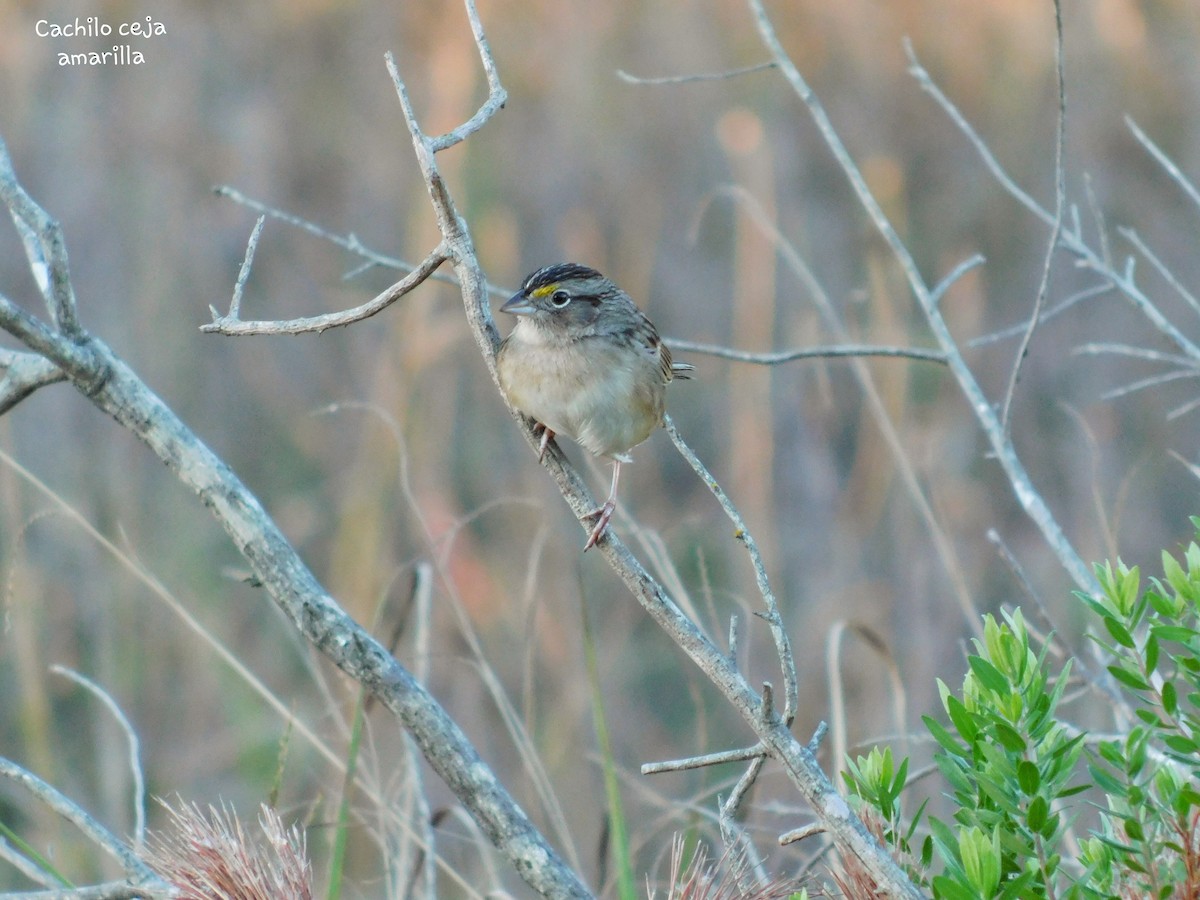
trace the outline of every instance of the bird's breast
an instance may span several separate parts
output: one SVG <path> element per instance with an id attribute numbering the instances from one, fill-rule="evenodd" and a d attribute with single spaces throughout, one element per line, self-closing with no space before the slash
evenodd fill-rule
<path id="1" fill-rule="evenodd" d="M 597 339 L 560 342 L 522 339 L 517 330 L 506 340 L 496 361 L 501 386 L 513 406 L 557 433 L 568 436 L 596 455 L 611 456 L 622 454 L 645 439 L 663 420 L 665 385 L 654 361 L 628 347 L 611 345 Z"/>

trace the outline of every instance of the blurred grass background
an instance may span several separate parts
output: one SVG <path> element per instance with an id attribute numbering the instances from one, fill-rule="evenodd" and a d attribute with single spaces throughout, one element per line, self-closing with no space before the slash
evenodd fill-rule
<path id="1" fill-rule="evenodd" d="M 605 803 L 581 646 L 580 603 L 588 604 L 610 730 L 641 873 L 658 866 L 674 832 L 703 819 L 730 770 L 642 779 L 640 763 L 741 745 L 747 734 L 596 558 L 579 556 L 582 534 L 510 422 L 469 337 L 454 288 L 431 283 L 373 320 L 317 337 L 228 339 L 199 333 L 209 305 L 226 306 L 255 215 L 211 192 L 220 183 L 415 262 L 437 237 L 382 54 L 392 50 L 428 132 L 446 130 L 473 113 L 485 88 L 458 0 L 260 2 L 243 8 L 192 0 L 172 4 L 0 2 L 0 128 L 25 188 L 64 225 L 84 325 L 113 346 L 251 486 L 326 585 L 359 621 L 395 627 L 418 560 L 437 559 L 430 684 L 540 825 L 548 820 L 461 630 L 467 621 L 543 758 L 587 877 L 596 881 Z M 741 0 L 484 3 L 480 12 L 510 100 L 500 117 L 440 159 L 492 283 L 512 287 L 533 267 L 568 258 L 596 266 L 624 285 L 668 336 L 761 351 L 828 342 L 811 300 L 725 187 L 744 186 L 813 269 L 857 341 L 930 345 L 907 291 L 794 95 L 775 72 L 670 87 L 629 84 L 617 77 L 719 72 L 766 58 Z M 867 626 L 893 656 L 907 688 L 908 727 L 936 706 L 935 676 L 956 682 L 973 620 L 962 614 L 958 581 L 979 613 L 1026 597 L 984 534 L 995 527 L 1020 559 L 1059 629 L 1074 639 L 1070 585 L 1014 501 L 947 373 L 932 365 L 883 359 L 868 364 L 957 559 L 948 573 L 845 364 L 803 362 L 767 369 L 696 357 L 697 379 L 672 390 L 671 414 L 731 495 L 764 548 L 802 668 L 801 735 L 830 715 L 824 659 L 832 626 L 844 619 Z M 906 74 L 903 36 L 1020 184 L 1053 208 L 1053 7 L 1045 0 L 969 3 L 946 0 L 795 0 L 772 7 L 779 32 L 931 283 L 976 251 L 988 259 L 944 298 L 944 311 L 962 341 L 1020 321 L 1032 307 L 1047 235 L 988 178 L 969 146 Z M 47 666 L 66 664 L 103 683 L 136 724 L 151 791 L 252 809 L 271 792 L 286 724 L 145 586 L 9 466 L 0 464 L 0 751 L 65 790 L 121 833 L 131 828 L 124 740 L 97 705 Z M 1071 355 L 1089 339 L 1154 345 L 1146 323 L 1110 294 L 1038 330 L 1014 405 L 1013 432 L 1032 477 L 1085 557 L 1144 563 L 1188 535 L 1196 481 L 1169 451 L 1194 461 L 1199 415 L 1166 416 L 1195 393 L 1190 380 L 1108 402 L 1103 392 L 1158 370 L 1146 363 Z M 156 577 L 289 708 L 343 753 L 354 694 L 301 646 L 265 596 L 229 576 L 240 560 L 223 533 L 144 449 L 65 386 L 55 386 L 0 419 L 0 445 Z M 1086 219 L 1085 176 L 1109 225 L 1134 225 L 1186 285 L 1200 284 L 1195 210 L 1128 133 L 1128 114 L 1189 174 L 1200 172 L 1200 10 L 1189 0 L 1065 2 L 1069 188 Z M 639 449 L 623 480 L 621 529 L 635 517 L 680 576 L 710 633 L 723 638 L 731 612 L 742 612 L 749 674 L 772 679 L 747 564 L 718 508 L 660 433 Z M 354 306 L 396 279 L 380 270 L 341 280 L 358 262 L 332 245 L 269 221 L 242 308 L 247 317 L 286 318 Z M 33 23 L 95 15 L 111 23 L 155 17 L 168 34 L 134 43 L 148 58 L 140 68 L 59 68 L 56 52 L 108 48 L 113 40 L 37 38 Z M 861 742 L 895 732 L 885 661 L 853 639 L 842 654 L 849 739 Z M 309 844 L 320 859 L 340 780 L 294 733 L 280 784 L 280 808 L 314 825 Z M 97 865 L 68 832 L 5 787 L 0 814 L 33 843 L 51 841 L 82 879 Z M 751 823 L 766 845 L 805 815 L 780 777 L 759 784 Z M 32 306 L 36 294 L 15 233 L 0 230 L 0 291 Z M 1016 347 L 1006 340 L 968 354 L 989 396 L 1001 397 Z M 369 740 L 384 789 L 402 766 L 395 722 L 375 711 Z M 380 854 L 365 840 L 350 852 L 354 896 L 382 896 Z M 479 886 L 485 870 L 466 827 L 452 821 L 439 847 Z M 1060 255 L 1052 272 L 1051 303 L 1093 282 Z M 1144 285 L 1172 317 L 1182 310 L 1143 265 Z M 806 855 L 804 847 L 771 857 L 784 870 Z M 25 883 L 0 866 L 0 890 Z M 435 810 L 449 794 L 428 784 Z"/>

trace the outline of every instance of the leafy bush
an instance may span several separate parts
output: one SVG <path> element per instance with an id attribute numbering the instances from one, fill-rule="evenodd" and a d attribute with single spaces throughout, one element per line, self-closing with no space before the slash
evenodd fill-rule
<path id="1" fill-rule="evenodd" d="M 1163 552 L 1163 579 L 1153 579 L 1144 591 L 1138 568 L 1107 564 L 1097 569 L 1100 596 L 1079 595 L 1103 628 L 1100 644 L 1108 671 L 1090 676 L 1112 698 L 1117 726 L 1114 735 L 1093 735 L 1062 720 L 1058 712 L 1074 660 L 1052 673 L 1044 643 L 1038 653 L 1020 610 L 984 619 L 983 640 L 976 640 L 960 693 L 938 681 L 947 721 L 926 717 L 925 724 L 937 747 L 934 759 L 954 809 L 951 823 L 924 814 L 925 804 L 906 822 L 901 805 L 908 781 L 908 759 L 895 766 L 890 749 L 877 749 L 848 763 L 847 785 L 860 814 L 875 824 L 917 883 L 939 898 L 1200 897 L 1200 546 L 1192 542 L 1181 561 Z M 1086 814 L 1091 835 L 1079 839 L 1077 824 Z"/>

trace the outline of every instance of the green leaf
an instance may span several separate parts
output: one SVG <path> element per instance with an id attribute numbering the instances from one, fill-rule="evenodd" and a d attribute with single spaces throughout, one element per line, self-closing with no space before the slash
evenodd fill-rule
<path id="1" fill-rule="evenodd" d="M 978 894 L 984 897 L 989 897 L 993 895 L 999 883 L 1001 866 L 1000 850 L 997 832 L 990 837 L 974 826 L 960 831 L 958 841 L 960 854 L 967 879 Z"/>
<path id="2" fill-rule="evenodd" d="M 991 663 L 979 656 L 970 655 L 968 661 L 971 671 L 984 687 L 996 694 L 1003 696 L 1011 692 L 1011 686 L 1007 678 Z"/>
<path id="3" fill-rule="evenodd" d="M 1144 596 L 1156 613 L 1161 616 L 1168 617 L 1174 617 L 1176 614 L 1176 608 L 1174 603 L 1162 596 L 1162 594 L 1155 590 L 1149 590 Z"/>
<path id="4" fill-rule="evenodd" d="M 1158 728 L 1163 725 L 1163 721 L 1157 713 L 1149 709 L 1139 708 L 1134 711 L 1136 716 L 1142 721 L 1153 728 Z"/>
<path id="5" fill-rule="evenodd" d="M 945 898 L 945 900 L 979 900 L 979 895 L 970 888 L 955 881 L 944 875 L 939 875 L 934 877 L 931 884 L 935 898 Z"/>
<path id="6" fill-rule="evenodd" d="M 969 748 L 958 741 L 940 722 L 929 716 L 923 716 L 922 719 L 927 729 L 936 742 L 948 753 L 955 757 L 964 758 L 969 757 Z"/>
<path id="7" fill-rule="evenodd" d="M 1127 648 L 1134 648 L 1135 644 L 1134 640 L 1128 629 L 1113 617 L 1109 616 L 1104 618 L 1103 623 L 1110 634 L 1117 643 Z"/>
<path id="8" fill-rule="evenodd" d="M 1187 756 L 1197 753 L 1200 749 L 1195 739 L 1188 738 L 1181 735 L 1168 735 L 1163 740 L 1167 747 L 1179 754 Z"/>
<path id="9" fill-rule="evenodd" d="M 1098 768 L 1093 767 L 1091 770 L 1092 777 L 1097 786 L 1106 793 L 1116 796 L 1120 796 L 1124 794 L 1125 788 L 1124 784 L 1116 779 L 1113 775 L 1106 771 Z"/>
<path id="10" fill-rule="evenodd" d="M 1121 609 L 1127 612 L 1133 609 L 1140 591 L 1140 570 L 1138 566 L 1127 570 L 1120 563 L 1121 579 L 1118 587 Z"/>
<path id="11" fill-rule="evenodd" d="M 1173 716 L 1177 712 L 1178 706 L 1177 694 L 1175 686 L 1173 682 L 1165 682 L 1162 687 L 1161 696 L 1162 705 L 1164 709 L 1168 714 Z"/>
<path id="12" fill-rule="evenodd" d="M 1157 638 L 1151 633 L 1147 638 L 1143 651 L 1144 659 L 1144 668 L 1149 672 L 1153 672 L 1156 670 L 1159 657 L 1159 643 Z"/>
<path id="13" fill-rule="evenodd" d="M 1108 670 L 1117 681 L 1135 690 L 1142 691 L 1150 690 L 1150 686 L 1142 676 L 1127 670 L 1119 666 L 1114 665 L 1108 667 Z"/>
<path id="14" fill-rule="evenodd" d="M 1124 759 L 1121 747 L 1116 741 L 1107 740 L 1109 741 L 1101 741 L 1098 746 L 1097 751 L 1102 759 L 1114 766 L 1124 768 Z"/>
<path id="15" fill-rule="evenodd" d="M 1183 626 L 1159 625 L 1152 625 L 1150 631 L 1151 634 L 1161 641 L 1171 641 L 1181 643 L 1187 643 L 1197 636 L 1197 632 L 1194 629 Z"/>
<path id="16" fill-rule="evenodd" d="M 1029 828 L 1036 833 L 1040 832 L 1047 822 L 1048 804 L 1044 797 L 1038 795 L 1030 804 L 1026 818 Z"/>
<path id="17" fill-rule="evenodd" d="M 970 744 L 974 743 L 978 736 L 979 729 L 974 716 L 961 701 L 952 695 L 948 695 L 944 701 L 948 716 L 960 735 Z"/>
<path id="18" fill-rule="evenodd" d="M 1087 782 L 1065 788 L 1059 791 L 1055 795 L 1055 799 L 1061 799 L 1070 797 L 1089 790 L 1093 785 Z"/>
<path id="19" fill-rule="evenodd" d="M 1020 733 L 1003 721 L 995 720 L 993 724 L 997 739 L 1005 749 L 1013 753 L 1023 753 L 1027 747 L 1027 743 Z"/>
<path id="20" fill-rule="evenodd" d="M 1017 766 L 1018 783 L 1023 793 L 1031 796 L 1038 791 L 1041 781 L 1041 776 L 1037 765 L 1029 760 L 1022 760 Z"/>

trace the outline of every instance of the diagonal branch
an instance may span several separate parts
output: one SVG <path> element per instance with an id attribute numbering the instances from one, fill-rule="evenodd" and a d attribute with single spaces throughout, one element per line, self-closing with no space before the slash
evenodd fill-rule
<path id="1" fill-rule="evenodd" d="M 0 758 L 0 775 L 20 785 L 38 797 L 44 804 L 80 829 L 91 841 L 111 855 L 121 866 L 131 887 L 138 887 L 144 892 L 156 895 L 169 896 L 169 886 L 125 844 L 89 814 L 55 788 L 27 770 L 4 758 Z"/>
<path id="2" fill-rule="evenodd" d="M 490 840 L 534 890 L 548 897 L 583 898 L 592 896 L 578 877 L 560 858 L 496 778 L 459 727 L 426 689 L 327 593 L 253 495 L 238 478 L 109 347 L 81 331 L 78 340 L 51 328 L 0 296 L 0 325 L 36 352 L 52 360 L 93 403 L 144 442 L 213 513 L 252 568 L 257 579 L 305 637 L 333 663 L 372 694 L 405 724 L 426 760 L 458 798 Z M 17 184 L 6 150 L 0 142 L 0 196 L 10 203 L 34 204 Z M 470 282 L 459 267 L 460 281 L 477 296 L 486 299 L 482 276 Z M 456 254 L 463 255 L 462 244 L 453 246 Z"/>
<path id="3" fill-rule="evenodd" d="M 1103 253 L 1095 252 L 1074 229 L 1065 229 L 1060 234 L 1061 245 L 1077 256 L 1082 266 L 1091 269 L 1111 283 L 1155 328 L 1185 354 L 1200 358 L 1200 347 L 1168 320 L 1137 285 L 1132 264 L 1120 271 L 1111 266 Z M 965 117 L 941 90 L 918 60 L 910 43 L 906 41 L 905 47 L 910 63 L 909 71 L 924 91 L 930 95 L 967 139 L 998 184 L 1025 209 L 1048 226 L 1053 227 L 1054 215 L 1039 204 L 1012 179 Z"/>
<path id="4" fill-rule="evenodd" d="M 1038 527 L 1046 541 L 1079 589 L 1094 594 L 1100 591 L 1096 580 L 1035 488 L 990 402 L 967 364 L 914 259 L 867 185 L 861 172 L 838 135 L 821 103 L 782 46 L 761 0 L 749 0 L 762 41 L 779 64 L 781 72 L 805 105 L 832 154 L 847 178 L 860 203 L 881 235 L 903 273 L 937 343 L 946 354 L 948 365 L 1006 475 L 1022 508 Z"/>
<path id="5" fill-rule="evenodd" d="M 28 194 L 16 179 L 6 147 L 0 141 L 0 199 L 7 207 L 24 245 L 30 268 L 45 302 L 52 322 L 64 334 L 73 339 L 83 334 L 77 318 L 76 302 L 70 277 L 66 248 L 60 224 L 46 213 Z"/>
<path id="6" fill-rule="evenodd" d="M 57 365 L 40 355 L 4 350 L 0 350 L 0 369 L 4 369 L 4 376 L 0 380 L 0 415 L 6 413 L 41 387 L 66 380 L 66 376 Z"/>

